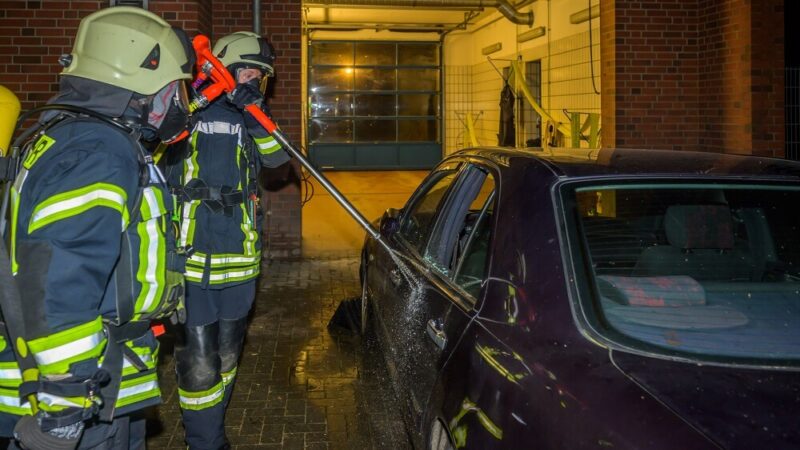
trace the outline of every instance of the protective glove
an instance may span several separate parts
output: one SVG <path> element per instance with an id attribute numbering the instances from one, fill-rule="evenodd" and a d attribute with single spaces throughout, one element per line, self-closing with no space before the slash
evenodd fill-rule
<path id="1" fill-rule="evenodd" d="M 238 108 L 244 110 L 245 107 L 249 105 L 254 104 L 260 107 L 263 102 L 263 96 L 257 87 L 250 83 L 244 83 L 238 85 L 235 89 L 229 96 L 229 101 Z"/>
<path id="2" fill-rule="evenodd" d="M 14 430 L 14 437 L 21 448 L 27 450 L 72 450 L 76 448 L 85 426 L 83 422 L 79 422 L 47 431 L 42 431 L 40 420 L 42 414 L 47 414 L 40 411 L 36 416 L 23 416 L 18 422 Z"/>

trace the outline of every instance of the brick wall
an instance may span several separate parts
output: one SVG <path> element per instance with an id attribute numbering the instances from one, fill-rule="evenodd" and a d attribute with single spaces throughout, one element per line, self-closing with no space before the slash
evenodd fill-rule
<path id="1" fill-rule="evenodd" d="M 698 19 L 696 2 L 681 0 L 657 0 L 636 2 L 603 0 L 601 4 L 601 52 L 603 59 L 602 85 L 605 96 L 613 95 L 613 100 L 604 98 L 604 103 L 613 101 L 613 106 L 603 103 L 603 142 L 606 146 L 673 149 L 678 150 L 697 147 L 699 134 L 698 103 L 699 86 L 698 35 Z"/>
<path id="2" fill-rule="evenodd" d="M 16 94 L 22 103 L 23 111 L 41 105 L 57 91 L 58 75 L 61 69 L 57 62 L 59 55 L 70 52 L 79 21 L 84 17 L 108 2 L 101 1 L 0 1 L 0 82 Z"/>
<path id="3" fill-rule="evenodd" d="M 783 3 L 779 0 L 770 0 L 751 7 L 750 0 L 685 0 L 637 1 L 601 0 L 603 76 L 603 143 L 607 146 L 713 151 L 778 156 L 783 156 Z"/>
<path id="4" fill-rule="evenodd" d="M 84 16 L 109 5 L 108 0 L 46 0 L 36 1 L 14 0 L 0 0 L 0 82 L 19 96 L 24 111 L 44 104 L 58 90 L 58 73 L 62 70 L 57 61 L 59 56 L 70 52 L 79 22 Z M 300 42 L 300 2 L 296 0 L 262 1 L 262 33 L 273 41 L 278 55 L 276 81 L 270 102 L 276 120 L 293 142 L 300 142 L 301 133 Z M 183 27 L 189 35 L 204 33 L 215 39 L 233 31 L 252 29 L 252 1 L 196 0 L 150 0 L 150 10 L 160 15 L 172 24 Z M 301 234 L 300 197 L 298 177 L 299 169 L 295 167 L 282 188 L 268 194 L 268 203 L 271 207 L 268 236 L 272 257 L 300 256 Z"/>
<path id="5" fill-rule="evenodd" d="M 752 145 L 754 154 L 766 156 L 785 157 L 785 107 L 784 86 L 785 82 L 784 57 L 784 0 L 763 0 L 755 3 L 751 16 L 752 59 L 750 84 L 752 96 Z M 791 23 L 792 19 L 787 17 Z"/>
<path id="6" fill-rule="evenodd" d="M 600 29 L 601 63 L 601 114 L 602 118 L 601 137 L 602 146 L 614 147 L 616 143 L 616 122 L 617 118 L 616 109 L 616 55 L 617 49 L 616 40 L 616 16 L 615 11 L 617 0 L 600 0 Z"/>
<path id="7" fill-rule="evenodd" d="M 301 2 L 296 0 L 261 1 L 261 34 L 267 37 L 274 46 L 276 54 L 276 75 L 269 90 L 269 103 L 273 117 L 284 133 L 293 142 L 300 143 L 302 122 L 301 111 L 302 104 L 301 79 Z M 266 193 L 262 203 L 267 213 L 265 243 L 269 248 L 268 252 L 271 257 L 300 257 L 302 235 L 300 193 L 300 167 L 295 163 L 285 180 L 270 180 L 276 187 Z M 232 0 L 226 1 L 214 0 L 213 40 L 235 31 L 252 30 L 252 2 L 245 0 Z M 283 174 L 275 175 L 283 179 Z"/>
<path id="8" fill-rule="evenodd" d="M 746 0 L 736 0 L 721 2 L 714 0 L 705 0 L 700 3 L 700 14 L 703 19 L 702 35 L 700 41 L 702 67 L 700 85 L 702 93 L 701 100 L 701 109 L 702 135 L 700 141 L 702 147 L 712 151 L 751 154 L 752 140 L 751 113 L 752 109 L 749 84 L 751 60 L 750 41 L 750 2 Z"/>

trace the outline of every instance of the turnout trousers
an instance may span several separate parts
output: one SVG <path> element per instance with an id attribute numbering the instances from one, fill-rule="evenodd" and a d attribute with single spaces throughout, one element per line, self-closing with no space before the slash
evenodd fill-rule
<path id="1" fill-rule="evenodd" d="M 256 281 L 252 280 L 245 283 L 220 289 L 205 289 L 195 283 L 187 283 L 186 298 L 187 321 L 176 338 L 175 355 L 180 404 L 187 443 L 190 450 L 215 450 L 228 448 L 224 427 L 225 410 L 229 402 L 235 379 L 238 362 L 247 328 L 247 316 L 255 298 Z"/>

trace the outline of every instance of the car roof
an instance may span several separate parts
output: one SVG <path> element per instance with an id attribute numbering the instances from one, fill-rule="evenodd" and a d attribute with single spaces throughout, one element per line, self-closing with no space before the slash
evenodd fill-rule
<path id="1" fill-rule="evenodd" d="M 800 182 L 800 162 L 779 159 L 718 153 L 664 150 L 622 149 L 571 149 L 543 150 L 539 148 L 517 149 L 506 149 L 498 147 L 485 147 L 462 150 L 457 155 L 475 156 L 491 160 L 501 167 L 518 167 L 539 162 L 548 165 L 555 175 L 560 177 L 577 178 L 611 175 L 717 176 L 743 176 L 788 179 Z"/>

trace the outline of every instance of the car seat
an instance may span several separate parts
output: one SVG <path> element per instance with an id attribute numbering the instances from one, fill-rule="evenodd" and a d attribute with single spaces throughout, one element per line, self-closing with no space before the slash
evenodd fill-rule
<path id="1" fill-rule="evenodd" d="M 709 204 L 705 205 L 672 205 L 667 208 L 664 218 L 664 231 L 669 245 L 658 245 L 646 248 L 639 257 L 633 272 L 633 276 L 659 276 L 686 275 L 698 280 L 734 281 L 741 280 L 750 280 L 754 273 L 754 265 L 752 256 L 746 246 L 737 246 L 733 230 L 734 224 L 730 208 L 726 205 Z"/>

